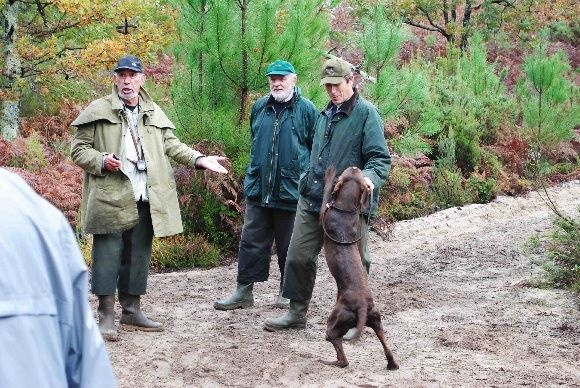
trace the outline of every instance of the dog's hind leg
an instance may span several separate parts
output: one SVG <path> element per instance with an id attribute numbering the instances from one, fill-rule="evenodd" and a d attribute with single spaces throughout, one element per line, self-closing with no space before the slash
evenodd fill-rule
<path id="1" fill-rule="evenodd" d="M 385 335 L 384 330 L 382 326 L 380 315 L 377 311 L 373 309 L 368 313 L 367 320 L 367 326 L 371 327 L 379 339 L 383 348 L 386 357 L 388 362 L 387 369 L 391 370 L 395 370 L 399 368 L 399 366 L 395 360 L 393 355 L 391 351 L 388 347 L 386 343 Z"/>
<path id="2" fill-rule="evenodd" d="M 342 338 L 349 328 L 354 326 L 354 315 L 345 313 L 344 309 L 339 303 L 332 312 L 327 321 L 326 340 L 332 343 L 337 353 L 337 360 L 330 362 L 331 361 L 318 360 L 322 363 L 327 365 L 336 366 L 343 368 L 349 365 L 343 347 L 343 340 Z"/>
<path id="3" fill-rule="evenodd" d="M 343 342 L 342 337 L 331 339 L 327 337 L 326 340 L 332 343 L 336 351 L 337 355 L 337 361 L 332 361 L 318 360 L 322 363 L 327 365 L 336 366 L 343 368 L 349 365 L 349 363 L 344 352 L 343 346 Z"/>

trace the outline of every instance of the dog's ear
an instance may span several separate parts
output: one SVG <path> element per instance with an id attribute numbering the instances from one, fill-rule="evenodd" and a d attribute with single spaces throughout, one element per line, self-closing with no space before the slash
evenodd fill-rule
<path id="1" fill-rule="evenodd" d="M 361 211 L 365 210 L 370 211 L 370 199 L 372 195 L 372 192 L 367 191 L 367 185 L 364 179 L 360 182 L 361 193 L 360 202 L 360 207 Z"/>
<path id="2" fill-rule="evenodd" d="M 337 181 L 335 185 L 334 184 L 334 189 L 332 192 L 332 196 L 334 196 L 341 188 L 343 184 L 343 178 L 344 177 L 340 176 Z"/>
<path id="3" fill-rule="evenodd" d="M 329 202 L 333 188 L 335 173 L 335 169 L 334 165 L 330 165 L 326 170 L 325 175 L 325 184 L 323 194 L 323 207 L 325 203 Z"/>

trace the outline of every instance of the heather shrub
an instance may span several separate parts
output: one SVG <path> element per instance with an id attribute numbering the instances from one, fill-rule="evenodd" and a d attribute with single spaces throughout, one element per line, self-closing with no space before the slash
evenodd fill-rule
<path id="1" fill-rule="evenodd" d="M 233 176 L 211 173 L 197 172 L 183 166 L 179 166 L 174 169 L 181 208 L 184 230 L 187 235 L 202 235 L 211 243 L 222 251 L 230 251 L 235 250 L 239 242 L 239 236 L 241 229 L 244 210 L 243 204 L 244 200 L 240 183 Z M 203 149 L 203 146 L 199 147 L 195 149 Z"/>
<path id="2" fill-rule="evenodd" d="M 158 269 L 202 267 L 206 268 L 211 267 L 216 267 L 219 263 L 219 258 L 220 254 L 219 249 L 207 241 L 204 237 L 197 235 L 196 236 L 179 234 L 174 236 L 163 238 L 154 238 L 153 243 L 153 249 L 151 261 L 152 267 Z"/>
<path id="3" fill-rule="evenodd" d="M 425 177 L 425 173 L 410 165 L 394 165 L 391 171 L 388 182 L 382 190 L 381 202 L 379 206 L 378 217 L 387 219 L 402 220 L 410 219 L 423 216 L 432 212 L 434 207 L 434 199 L 433 194 L 429 189 L 429 181 L 430 177 Z"/>
<path id="4" fill-rule="evenodd" d="M 89 266 L 92 264 L 92 242 L 93 240 L 92 235 L 85 235 L 77 234 L 78 236 L 77 240 L 78 242 L 81 253 L 86 264 Z"/>
<path id="5" fill-rule="evenodd" d="M 152 246 L 151 267 L 158 270 L 163 269 L 171 269 L 201 267 L 206 268 L 218 266 L 220 254 L 219 250 L 210 243 L 202 236 L 195 236 L 180 234 L 174 236 L 162 238 L 154 238 Z M 86 263 L 90 266 L 92 262 L 92 244 L 93 240 L 92 235 L 83 235 L 78 240 L 81 252 Z"/>
<path id="6" fill-rule="evenodd" d="M 492 178 L 487 178 L 487 180 L 484 176 L 477 174 L 473 174 L 466 180 L 466 190 L 470 193 L 470 197 L 473 202 L 478 203 L 487 203 L 496 197 L 497 189 L 496 184 L 496 180 Z"/>
<path id="7" fill-rule="evenodd" d="M 441 167 L 435 167 L 431 189 L 435 195 L 437 207 L 441 209 L 464 205 L 469 202 L 470 193 L 466 191 L 463 186 L 463 178 L 459 169 L 455 168 Z"/>
<path id="8" fill-rule="evenodd" d="M 13 144 L 13 148 L 10 159 L 6 163 L 7 166 L 19 168 L 33 172 L 38 172 L 48 165 L 41 136 L 38 133 L 34 132 L 27 137 L 18 137 Z"/>

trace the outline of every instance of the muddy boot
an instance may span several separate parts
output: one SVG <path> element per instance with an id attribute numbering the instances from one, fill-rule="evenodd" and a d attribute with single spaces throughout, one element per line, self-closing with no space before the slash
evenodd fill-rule
<path id="1" fill-rule="evenodd" d="M 343 340 L 346 341 L 351 341 L 354 339 L 355 339 L 357 331 L 356 328 L 350 328 L 347 333 L 343 336 Z M 361 334 L 362 336 L 362 333 Z"/>
<path id="2" fill-rule="evenodd" d="M 120 321 L 121 324 L 127 325 L 132 327 L 135 329 L 145 331 L 163 331 L 163 323 L 153 321 L 146 317 L 141 310 L 140 305 L 140 295 L 130 295 L 119 292 L 119 301 L 123 309 Z"/>
<path id="3" fill-rule="evenodd" d="M 240 308 L 246 308 L 254 306 L 253 292 L 253 283 L 246 284 L 238 283 L 235 291 L 229 296 L 218 301 L 214 302 L 214 308 L 218 310 L 230 310 Z"/>
<path id="4" fill-rule="evenodd" d="M 295 328 L 301 329 L 305 328 L 307 320 L 306 314 L 309 306 L 309 300 L 304 301 L 290 300 L 288 311 L 278 318 L 270 318 L 265 321 L 264 329 L 268 331 L 274 331 Z"/>
<path id="5" fill-rule="evenodd" d="M 275 304 L 275 307 L 284 309 L 289 307 L 289 304 L 290 300 L 282 296 L 282 290 L 283 290 L 282 286 L 280 286 L 278 295 L 277 296 Z"/>
<path id="6" fill-rule="evenodd" d="M 104 296 L 98 296 L 99 301 L 98 310 L 97 308 L 98 316 L 98 327 L 101 334 L 104 339 L 108 341 L 115 341 L 119 340 L 117 331 L 115 327 L 114 320 L 115 312 L 114 314 L 115 296 L 113 295 L 106 295 Z"/>

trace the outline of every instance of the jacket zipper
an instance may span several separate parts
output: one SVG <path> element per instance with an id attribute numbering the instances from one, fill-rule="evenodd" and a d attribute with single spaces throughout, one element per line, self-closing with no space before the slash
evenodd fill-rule
<path id="1" fill-rule="evenodd" d="M 265 200 L 265 205 L 268 206 L 269 201 L 272 190 L 273 190 L 272 185 L 272 174 L 274 162 L 275 155 L 274 154 L 276 142 L 279 133 L 280 125 L 278 118 L 282 116 L 283 113 L 286 108 L 283 109 L 278 116 L 273 108 L 275 118 L 273 136 L 272 140 L 271 155 L 270 166 L 268 180 L 268 193 Z"/>

